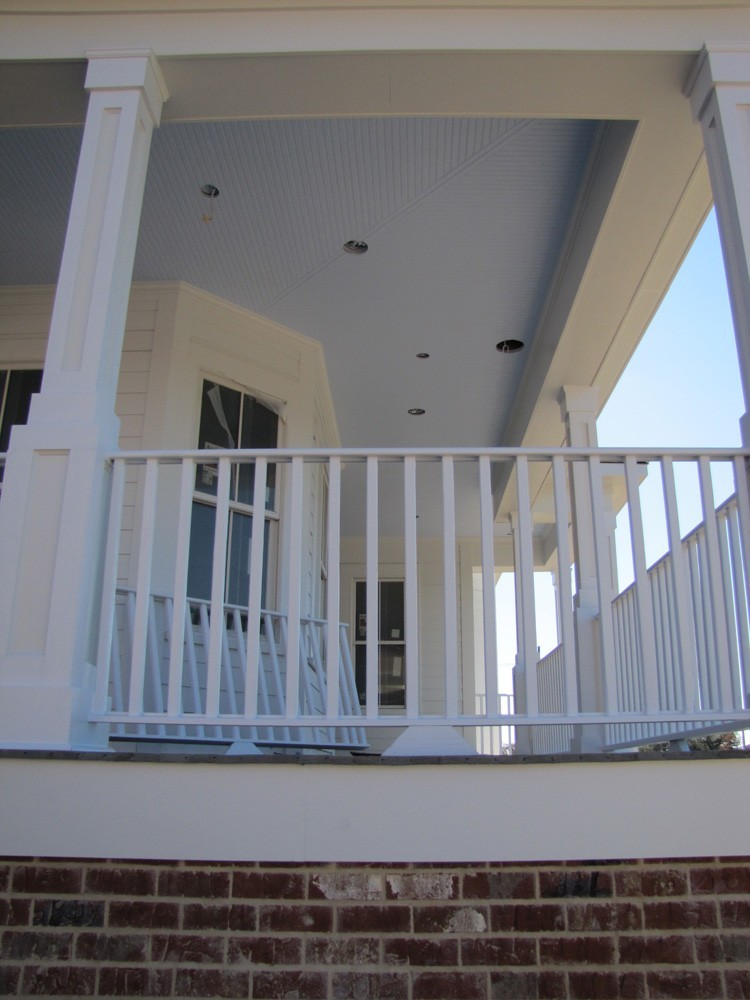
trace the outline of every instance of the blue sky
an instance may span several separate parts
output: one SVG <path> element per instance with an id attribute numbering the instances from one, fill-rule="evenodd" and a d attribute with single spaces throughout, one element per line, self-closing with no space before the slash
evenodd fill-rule
<path id="1" fill-rule="evenodd" d="M 744 410 L 727 288 L 715 215 L 712 210 L 703 227 L 598 420 L 599 445 L 625 448 L 732 447 L 740 445 L 739 420 Z M 667 547 L 659 474 L 653 469 L 641 488 L 648 562 L 655 562 Z M 544 653 L 556 645 L 553 597 L 547 574 L 538 574 L 537 601 L 538 640 Z M 678 475 L 681 530 L 684 535 L 701 518 L 695 477 Z M 502 622 L 513 621 L 512 575 L 504 574 L 498 586 L 498 607 Z M 621 587 L 629 584 L 631 576 L 628 534 L 618 530 L 618 563 Z M 511 663 L 515 653 L 515 629 L 498 629 L 500 664 Z M 714 476 L 717 502 L 731 491 L 731 482 L 720 474 Z M 509 679 L 501 669 L 501 689 L 508 688 Z"/>
<path id="2" fill-rule="evenodd" d="M 712 211 L 597 422 L 599 442 L 601 446 L 630 447 L 641 445 L 667 449 L 675 447 L 733 447 L 741 445 L 739 421 L 744 409 L 731 314 L 715 215 Z M 647 562 L 654 563 L 666 550 L 666 530 L 659 473 L 653 465 L 641 489 L 645 525 Z M 702 519 L 696 471 L 676 468 L 681 532 L 683 536 Z M 621 587 L 632 580 L 628 536 L 618 537 L 618 564 Z M 734 490 L 729 468 L 715 466 L 714 471 L 715 500 L 719 503 Z"/>
<path id="3" fill-rule="evenodd" d="M 626 370 L 597 421 L 600 445 L 631 447 L 635 445 L 663 447 L 696 446 L 736 446 L 740 444 L 739 420 L 744 410 L 730 310 L 715 215 L 712 210 Z"/>

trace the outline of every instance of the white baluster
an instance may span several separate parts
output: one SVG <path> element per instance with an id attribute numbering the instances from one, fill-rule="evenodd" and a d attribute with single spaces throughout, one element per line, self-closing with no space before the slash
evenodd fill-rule
<path id="1" fill-rule="evenodd" d="M 482 567 L 483 624 L 484 638 L 485 690 L 488 718 L 495 718 L 498 713 L 498 685 L 497 640 L 494 564 L 494 505 L 492 493 L 490 457 L 482 454 L 479 458 L 480 524 Z"/>
<path id="2" fill-rule="evenodd" d="M 222 638 L 224 629 L 224 607 L 227 541 L 229 514 L 230 474 L 231 470 L 230 459 L 222 456 L 219 460 L 212 570 L 211 604 L 206 689 L 206 714 L 211 717 L 219 716 L 219 706 Z"/>
<path id="3" fill-rule="evenodd" d="M 131 667 L 130 674 L 129 710 L 131 714 L 138 715 L 143 712 L 148 620 L 148 610 L 155 525 L 158 467 L 157 459 L 147 459 L 143 498 L 141 528 L 139 540 L 135 610 Z"/>
<path id="4" fill-rule="evenodd" d="M 419 648 L 418 644 L 419 628 L 417 564 L 417 536 L 416 525 L 417 511 L 416 488 L 416 461 L 414 456 L 405 456 L 404 461 L 404 520 L 405 586 L 405 611 L 406 697 L 406 717 L 413 719 L 419 716 Z"/>
<path id="5" fill-rule="evenodd" d="M 184 666 L 184 652 L 183 637 L 185 633 L 185 625 L 190 533 L 190 524 L 195 474 L 195 464 L 190 458 L 182 461 L 179 503 L 177 522 L 176 556 L 173 588 L 174 600 L 174 612 L 170 637 L 170 649 L 168 695 L 168 713 L 173 716 L 182 712 L 182 678 Z"/>
<path id="6" fill-rule="evenodd" d="M 459 715 L 459 699 L 457 601 L 456 558 L 456 530 L 454 465 L 452 457 L 444 456 L 442 460 L 443 537 L 444 629 L 445 663 L 445 693 L 446 715 L 449 718 Z"/>

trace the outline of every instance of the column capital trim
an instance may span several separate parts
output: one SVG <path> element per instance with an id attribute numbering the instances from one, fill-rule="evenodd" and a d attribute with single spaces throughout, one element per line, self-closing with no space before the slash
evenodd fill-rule
<path id="1" fill-rule="evenodd" d="M 562 385 L 558 398 L 564 416 L 570 413 L 585 413 L 595 417 L 598 413 L 600 396 L 598 388 L 593 386 L 580 386 Z"/>
<path id="2" fill-rule="evenodd" d="M 734 43 L 713 43 L 706 43 L 697 58 L 683 90 L 690 102 L 694 120 L 699 121 L 704 113 L 710 97 L 716 87 L 729 86 L 750 88 L 750 46 Z"/>
<path id="3" fill-rule="evenodd" d="M 84 86 L 89 92 L 127 90 L 138 89 L 142 91 L 155 125 L 159 122 L 163 104 L 169 97 L 168 89 L 155 54 L 149 49 L 95 50 L 87 50 L 88 67 Z"/>

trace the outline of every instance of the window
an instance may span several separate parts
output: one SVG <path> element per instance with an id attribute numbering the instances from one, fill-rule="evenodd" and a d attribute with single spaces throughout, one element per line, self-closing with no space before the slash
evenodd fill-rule
<path id="1" fill-rule="evenodd" d="M 405 707 L 405 642 L 404 619 L 404 582 L 400 580 L 379 582 L 378 667 L 378 700 L 381 707 Z M 364 706 L 366 699 L 366 650 L 367 628 L 366 603 L 366 582 L 358 581 L 355 585 L 355 676 L 360 703 Z"/>
<path id="2" fill-rule="evenodd" d="M 12 425 L 26 424 L 32 395 L 40 390 L 43 372 L 39 369 L 0 369 L 0 453 L 7 453 Z M 0 484 L 3 477 L 3 467 L 0 463 Z"/>
<path id="3" fill-rule="evenodd" d="M 278 415 L 252 396 L 208 380 L 203 381 L 198 447 L 204 449 L 275 448 L 278 436 Z M 225 589 L 225 603 L 242 606 L 247 603 L 249 588 L 249 557 L 253 517 L 254 463 L 232 463 Z M 197 466 L 192 516 L 188 576 L 188 595 L 194 599 L 209 600 L 211 595 L 211 580 L 216 511 L 215 498 L 217 490 L 218 464 L 202 463 Z M 265 496 L 264 557 L 262 602 L 265 606 L 268 577 L 270 548 L 275 539 L 276 509 L 276 466 L 268 465 Z"/>

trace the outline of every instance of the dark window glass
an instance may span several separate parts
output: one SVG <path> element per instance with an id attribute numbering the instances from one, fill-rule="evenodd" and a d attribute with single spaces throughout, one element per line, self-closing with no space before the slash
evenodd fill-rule
<path id="1" fill-rule="evenodd" d="M 203 384 L 198 447 L 202 449 L 242 449 L 275 448 L 278 440 L 278 415 L 248 394 L 205 380 Z M 253 498 L 255 465 L 251 463 L 236 463 L 232 470 L 231 498 L 252 506 Z M 218 465 L 204 463 L 198 466 L 196 476 L 196 490 L 203 493 L 217 494 Z M 265 505 L 270 510 L 275 508 L 276 468 L 271 464 L 267 470 Z"/>
<path id="2" fill-rule="evenodd" d="M 405 707 L 405 645 L 404 622 L 404 581 L 380 581 L 379 586 L 378 662 L 378 700 L 380 706 Z M 364 706 L 366 699 L 366 646 L 367 632 L 366 599 L 366 582 L 358 581 L 355 588 L 355 680 L 360 702 Z"/>
<path id="3" fill-rule="evenodd" d="M 202 449 L 248 449 L 276 447 L 278 434 L 278 415 L 251 396 L 207 380 L 203 382 L 198 447 Z M 193 599 L 210 600 L 216 513 L 211 501 L 203 502 L 196 500 L 193 505 L 188 575 L 188 594 Z M 247 603 L 249 591 L 249 560 L 253 518 L 245 511 L 230 508 L 227 541 L 227 556 L 224 600 L 230 604 L 243 606 Z M 232 462 L 230 498 L 237 503 L 252 505 L 255 467 L 253 462 Z M 216 496 L 217 490 L 218 464 L 202 463 L 196 469 L 196 493 Z M 265 509 L 275 508 L 275 466 L 270 465 L 267 471 Z M 262 591 L 261 601 L 265 607 L 270 525 L 265 521 Z"/>
<path id="4" fill-rule="evenodd" d="M 189 597 L 200 600 L 210 600 L 215 526 L 215 507 L 204 503 L 194 502 L 192 508 L 187 592 Z"/>
<path id="5" fill-rule="evenodd" d="M 26 424 L 32 395 L 38 392 L 41 386 L 42 370 L 11 370 L 0 372 L 0 452 L 6 452 L 8 447 L 11 429 L 14 424 Z"/>

